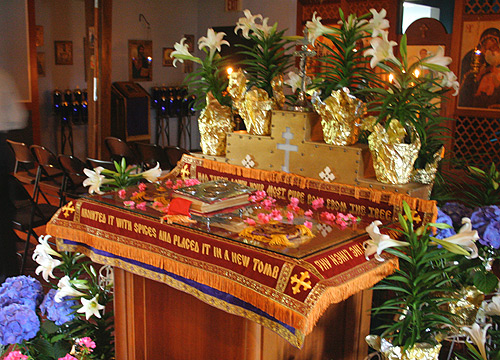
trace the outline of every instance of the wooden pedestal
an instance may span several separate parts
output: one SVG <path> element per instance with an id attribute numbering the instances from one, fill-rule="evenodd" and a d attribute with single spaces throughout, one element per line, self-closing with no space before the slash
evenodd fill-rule
<path id="1" fill-rule="evenodd" d="M 321 360 L 325 359 L 346 360 L 362 359 L 367 355 L 368 348 L 364 340 L 369 331 L 370 318 L 369 311 L 371 306 L 372 294 L 370 290 L 363 291 L 338 304 L 329 307 L 316 325 L 312 333 L 306 336 L 303 348 L 297 349 L 273 332 L 245 318 L 232 315 L 204 303 L 192 296 L 155 281 L 115 268 L 115 315 L 116 337 L 116 359 L 123 360 L 176 360 L 215 360 L 281 360 L 285 359 L 304 360 Z"/>

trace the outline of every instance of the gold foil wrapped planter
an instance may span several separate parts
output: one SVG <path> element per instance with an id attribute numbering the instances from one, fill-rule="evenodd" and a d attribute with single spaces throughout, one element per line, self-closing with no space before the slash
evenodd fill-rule
<path id="1" fill-rule="evenodd" d="M 423 343 L 416 344 L 412 347 L 403 351 L 402 346 L 393 346 L 390 342 L 375 335 L 369 335 L 365 338 L 367 343 L 381 354 L 383 359 L 392 360 L 437 360 L 439 357 L 439 353 L 441 349 L 441 344 L 434 345 Z"/>
<path id="2" fill-rule="evenodd" d="M 242 107 L 242 102 L 243 102 L 246 90 L 246 84 L 247 80 L 242 70 L 238 69 L 239 70 L 234 71 L 229 75 L 228 86 L 227 90 L 230 95 L 232 99 L 233 108 L 239 112 Z"/>
<path id="3" fill-rule="evenodd" d="M 451 320 L 458 326 L 472 326 L 475 322 L 477 313 L 485 297 L 484 293 L 482 292 L 474 286 L 467 286 L 453 293 L 451 297 L 458 300 L 448 303 L 448 311 L 455 315 Z"/>
<path id="4" fill-rule="evenodd" d="M 203 154 L 207 155 L 220 156 L 225 155 L 226 149 L 226 134 L 233 131 L 234 125 L 231 108 L 227 106 L 223 106 L 215 99 L 211 93 L 208 93 L 206 101 L 207 105 L 201 112 L 198 122 L 200 137 L 200 143 Z"/>
<path id="5" fill-rule="evenodd" d="M 437 172 L 440 160 L 444 157 L 444 147 L 441 147 L 439 151 L 436 152 L 433 156 L 433 160 L 425 165 L 425 167 L 421 169 L 414 169 L 411 177 L 411 181 L 423 184 L 429 184 L 433 183 Z"/>
<path id="6" fill-rule="evenodd" d="M 254 88 L 246 93 L 240 109 L 240 115 L 243 119 L 248 133 L 254 135 L 262 135 L 266 136 L 270 135 L 272 110 L 276 108 L 274 100 L 268 96 L 267 92 L 262 89 Z"/>
<path id="7" fill-rule="evenodd" d="M 358 140 L 360 129 L 361 116 L 364 111 L 363 102 L 342 89 L 343 90 L 332 91 L 332 94 L 323 102 L 316 94 L 314 97 L 313 106 L 315 111 L 320 115 L 323 132 L 324 141 L 328 144 L 343 146 L 355 144 Z"/>
<path id="8" fill-rule="evenodd" d="M 389 131 L 386 132 L 382 126 L 377 125 L 372 133 L 368 137 L 369 148 L 372 155 L 373 164 L 377 180 L 383 183 L 390 184 L 405 184 L 409 182 L 413 169 L 414 162 L 417 158 L 420 147 L 420 141 L 417 136 L 411 144 L 401 143 L 403 136 L 393 136 L 400 132 L 397 128 L 396 120 L 392 120 Z"/>

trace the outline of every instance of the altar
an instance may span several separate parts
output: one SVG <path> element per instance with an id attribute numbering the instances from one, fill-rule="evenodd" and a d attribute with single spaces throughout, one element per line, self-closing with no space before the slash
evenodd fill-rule
<path id="1" fill-rule="evenodd" d="M 292 196 L 300 200 L 299 206 L 306 210 L 316 198 L 324 198 L 325 210 L 353 214 L 361 219 L 345 228 L 313 218 L 313 237 L 294 247 L 280 247 L 241 238 L 238 234 L 249 207 L 211 217 L 193 217 L 197 222 L 186 224 L 161 222 L 161 214 L 149 207 L 140 210 L 124 207 L 122 199 L 113 194 L 83 198 L 67 204 L 59 210 L 47 226 L 47 232 L 56 238 L 58 249 L 84 253 L 97 263 L 113 265 L 115 269 L 115 299 L 116 359 L 327 359 L 362 359 L 368 351 L 363 338 L 369 331 L 371 296 L 370 288 L 397 268 L 397 259 L 384 254 L 386 261 L 366 260 L 362 244 L 368 237 L 364 229 L 372 220 L 379 219 L 388 224 L 396 219 L 404 200 L 409 204 L 420 221 L 429 221 L 436 213 L 435 202 L 396 193 L 326 182 L 291 174 L 246 168 L 185 155 L 170 176 L 179 178 L 196 178 L 202 181 L 225 179 L 263 190 L 285 205 Z"/>

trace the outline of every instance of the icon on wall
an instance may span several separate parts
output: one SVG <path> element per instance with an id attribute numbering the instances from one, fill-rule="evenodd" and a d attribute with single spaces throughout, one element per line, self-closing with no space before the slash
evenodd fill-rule
<path id="1" fill-rule="evenodd" d="M 166 67 L 173 67 L 173 60 L 170 56 L 171 54 L 174 50 L 174 48 L 163 48 L 163 58 L 162 65 Z"/>
<path id="2" fill-rule="evenodd" d="M 46 76 L 45 57 L 45 52 L 37 52 L 37 72 L 39 77 L 44 77 Z"/>
<path id="3" fill-rule="evenodd" d="M 58 65 L 73 65 L 73 46 L 72 41 L 55 41 L 55 64 Z"/>
<path id="4" fill-rule="evenodd" d="M 128 40 L 129 48 L 129 81 L 152 81 L 152 41 L 148 40 Z"/>
<path id="5" fill-rule="evenodd" d="M 36 47 L 39 47 L 44 45 L 44 30 L 43 26 L 36 26 L 36 42 L 35 40 Z"/>

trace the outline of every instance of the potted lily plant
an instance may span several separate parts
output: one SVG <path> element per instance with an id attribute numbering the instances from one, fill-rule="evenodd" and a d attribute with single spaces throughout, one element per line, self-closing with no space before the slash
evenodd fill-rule
<path id="1" fill-rule="evenodd" d="M 231 108 L 231 98 L 227 92 L 228 80 L 225 72 L 224 59 L 220 54 L 223 45 L 230 46 L 229 42 L 224 40 L 225 32 L 216 32 L 211 28 L 207 30 L 207 35 L 198 39 L 198 47 L 205 53 L 205 57 L 202 59 L 193 55 L 189 52 L 189 45 L 185 43 L 186 37 L 174 45 L 175 50 L 171 53 L 174 67 L 179 62 L 183 63 L 185 60 L 192 61 L 200 65 L 199 67 L 185 78 L 185 82 L 188 86 L 189 91 L 196 96 L 195 109 L 202 109 L 198 122 L 201 140 L 201 146 L 203 154 L 220 156 L 225 154 L 226 140 L 226 133 L 234 130 L 234 125 Z"/>
<path id="2" fill-rule="evenodd" d="M 385 261 L 382 250 L 397 257 L 399 261 L 399 270 L 375 286 L 375 290 L 391 291 L 393 295 L 381 305 L 373 309 L 373 317 L 384 317 L 385 323 L 379 328 L 382 332 L 380 336 L 369 335 L 366 341 L 388 359 L 437 359 L 441 346 L 438 341 L 454 326 L 449 314 L 443 306 L 453 299 L 447 296 L 454 290 L 452 274 L 456 265 L 449 261 L 457 254 L 472 258 L 477 257 L 477 249 L 475 242 L 478 238 L 477 231 L 471 229 L 470 219 L 463 218 L 464 224 L 459 233 L 448 238 L 440 239 L 433 236 L 432 228 L 447 229 L 450 225 L 438 223 L 429 223 L 416 228 L 411 209 L 407 203 L 403 203 L 404 214 L 399 214 L 400 240 L 391 239 L 389 235 L 382 233 L 379 227 L 382 223 L 376 220 L 366 229 L 371 238 L 364 243 L 366 258 L 375 255 L 376 260 Z"/>
<path id="3" fill-rule="evenodd" d="M 456 91 L 453 95 L 457 95 L 459 86 L 455 75 L 448 67 L 452 59 L 444 55 L 444 50 L 440 47 L 436 53 L 413 62 L 408 58 L 406 36 L 403 35 L 399 48 L 401 60 L 394 55 L 393 48 L 397 43 L 388 39 L 388 32 L 382 31 L 380 35 L 371 39 L 371 48 L 365 51 L 364 55 L 371 58 L 370 67 L 382 70 L 382 86 L 367 90 L 368 104 L 368 111 L 377 115 L 375 120 L 364 124 L 371 133 L 367 139 L 372 153 L 377 180 L 385 183 L 402 184 L 409 182 L 414 166 L 423 170 L 435 157 L 435 152 L 439 152 L 444 142 L 445 129 L 442 125 L 443 118 L 439 116 L 441 100 L 451 87 Z"/>

